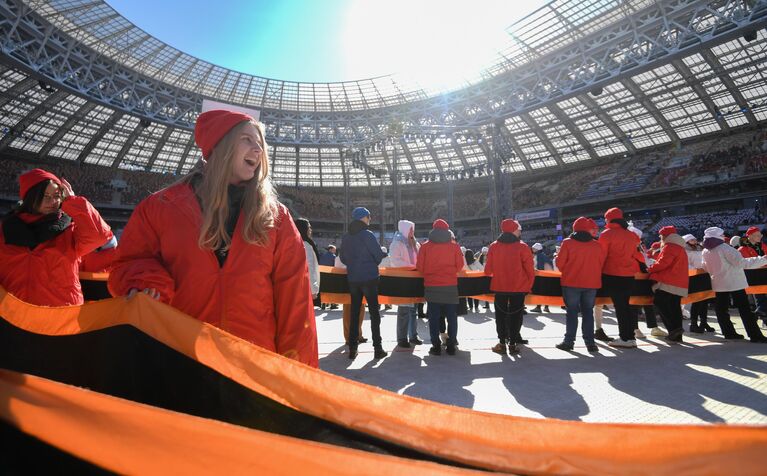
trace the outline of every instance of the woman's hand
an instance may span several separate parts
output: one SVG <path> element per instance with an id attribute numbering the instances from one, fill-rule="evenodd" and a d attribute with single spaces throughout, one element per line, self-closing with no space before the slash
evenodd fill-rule
<path id="1" fill-rule="evenodd" d="M 156 289 L 152 288 L 145 288 L 142 292 L 137 288 L 131 288 L 126 296 L 126 300 L 130 300 L 133 297 L 140 292 L 148 295 L 155 300 L 159 300 L 161 294 Z"/>
<path id="2" fill-rule="evenodd" d="M 62 200 L 71 197 L 75 196 L 75 194 L 70 183 L 66 180 L 62 178 L 61 179 L 61 184 L 60 186 L 61 190 Z"/>

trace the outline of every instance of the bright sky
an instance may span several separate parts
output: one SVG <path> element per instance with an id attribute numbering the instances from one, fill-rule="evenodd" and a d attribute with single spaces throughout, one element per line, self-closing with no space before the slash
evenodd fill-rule
<path id="1" fill-rule="evenodd" d="M 367 0 L 154 0 L 106 0 L 110 5 L 132 22 L 157 38 L 182 51 L 210 62 L 239 71 L 276 79 L 307 82 L 334 82 L 394 74 L 411 79 L 428 88 L 450 88 L 460 84 L 494 61 L 498 48 L 509 39 L 504 29 L 546 3 L 542 0 Z"/>

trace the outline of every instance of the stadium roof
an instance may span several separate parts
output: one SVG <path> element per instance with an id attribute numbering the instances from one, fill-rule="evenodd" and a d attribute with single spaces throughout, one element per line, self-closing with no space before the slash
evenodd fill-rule
<path id="1" fill-rule="evenodd" d="M 27 1 L 11 0 L 0 5 L 0 128 L 0 152 L 17 150 L 36 157 L 52 157 L 110 166 L 179 173 L 188 170 L 200 156 L 190 132 L 205 97 L 258 109 L 267 128 L 273 176 L 277 183 L 312 186 L 369 185 L 389 183 L 394 172 L 407 181 L 468 171 L 487 172 L 489 158 L 499 158 L 508 171 L 532 170 L 636 151 L 764 121 L 767 108 L 767 85 L 763 71 L 767 50 L 767 1 L 716 1 L 566 0 L 553 2 L 508 28 L 509 44 L 499 46 L 499 59 L 463 88 L 447 92 L 425 91 L 390 76 L 337 83 L 299 83 L 247 75 L 196 59 L 148 35 L 100 0 Z"/>

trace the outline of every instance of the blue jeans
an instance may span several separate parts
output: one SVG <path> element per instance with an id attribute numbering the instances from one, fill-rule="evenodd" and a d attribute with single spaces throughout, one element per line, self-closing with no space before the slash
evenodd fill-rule
<path id="1" fill-rule="evenodd" d="M 427 314 L 429 325 L 430 337 L 432 346 L 440 346 L 439 329 L 440 314 L 443 310 L 447 318 L 448 346 L 455 346 L 457 341 L 457 304 L 448 304 L 429 302 L 427 309 Z"/>
<path id="2" fill-rule="evenodd" d="M 416 311 L 415 306 L 398 306 L 397 315 L 397 340 L 400 341 L 414 340 L 418 338 L 417 332 Z"/>
<path id="3" fill-rule="evenodd" d="M 582 314 L 582 335 L 584 340 L 587 345 L 595 344 L 594 337 L 594 318 L 593 311 L 597 290 L 588 288 L 564 287 L 562 287 L 564 301 L 566 306 L 566 333 L 564 338 L 564 342 L 570 344 L 574 344 L 578 325 L 578 314 Z"/>

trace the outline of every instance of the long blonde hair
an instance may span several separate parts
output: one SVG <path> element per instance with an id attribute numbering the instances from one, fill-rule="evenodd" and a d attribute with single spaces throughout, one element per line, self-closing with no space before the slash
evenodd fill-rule
<path id="1" fill-rule="evenodd" d="M 242 237 L 248 244 L 267 245 L 269 240 L 269 230 L 274 227 L 278 203 L 269 175 L 269 163 L 263 123 L 247 120 L 232 128 L 215 146 L 207 162 L 200 161 L 189 174 L 179 181 L 191 185 L 196 176 L 203 177 L 194 187 L 202 208 L 202 224 L 197 244 L 204 249 L 218 250 L 220 248 L 229 249 L 232 239 L 226 231 L 226 224 L 229 211 L 229 196 L 228 187 L 233 166 L 234 150 L 242 130 L 246 124 L 252 124 L 257 128 L 262 149 L 260 164 L 255 177 L 246 184 L 242 206 L 243 216 Z"/>

